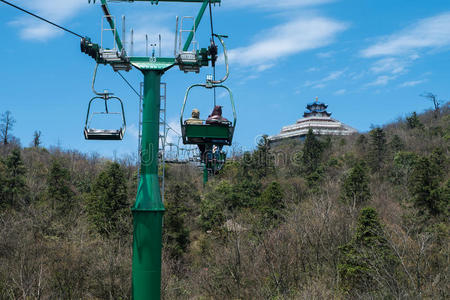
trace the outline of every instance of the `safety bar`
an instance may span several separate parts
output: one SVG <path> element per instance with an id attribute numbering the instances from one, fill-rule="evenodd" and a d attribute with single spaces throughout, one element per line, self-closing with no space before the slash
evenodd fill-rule
<path id="1" fill-rule="evenodd" d="M 223 37 L 228 37 L 226 36 L 214 34 L 219 40 L 223 47 L 224 51 L 224 57 L 226 68 L 226 73 L 224 77 L 220 80 L 216 81 L 217 80 L 206 80 L 210 83 L 215 84 L 220 84 L 227 80 L 227 79 L 229 75 L 229 65 L 228 60 L 227 49 L 223 40 Z"/>
<path id="2" fill-rule="evenodd" d="M 126 130 L 126 122 L 124 108 L 122 100 L 120 98 L 113 96 L 102 97 L 100 96 L 95 96 L 97 97 L 93 97 L 89 102 L 88 107 L 85 124 L 85 128 L 88 128 L 89 118 L 91 105 L 93 101 L 97 99 L 101 99 L 105 101 L 105 105 L 106 105 L 106 101 L 108 101 L 112 99 L 115 99 L 119 101 L 121 105 L 122 117 L 122 124 L 123 132 L 127 131 Z"/>

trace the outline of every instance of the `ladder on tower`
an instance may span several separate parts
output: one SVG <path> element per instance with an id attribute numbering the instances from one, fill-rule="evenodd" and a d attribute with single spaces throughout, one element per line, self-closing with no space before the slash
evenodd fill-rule
<path id="1" fill-rule="evenodd" d="M 160 111 L 159 134 L 159 146 L 158 150 L 159 166 L 159 174 L 161 190 L 161 197 L 163 204 L 165 201 L 165 149 L 167 136 L 166 125 L 166 101 L 167 83 L 161 83 L 160 88 Z"/>
<path id="2" fill-rule="evenodd" d="M 166 101 L 167 83 L 161 83 L 160 88 L 160 111 L 159 132 L 158 155 L 159 165 L 158 175 L 160 183 L 161 197 L 164 204 L 165 196 L 165 150 L 167 133 L 166 126 L 166 107 L 167 109 Z M 142 131 L 143 93 L 144 83 L 142 82 L 140 83 L 139 108 L 139 122 L 138 155 L 139 162 L 138 163 L 138 176 L 140 181 L 141 149 Z"/>
<path id="3" fill-rule="evenodd" d="M 144 82 L 140 82 L 139 97 L 139 114 L 138 135 L 138 183 L 140 180 L 141 157 L 142 141 L 142 121 L 143 105 L 142 107 L 143 99 L 143 94 Z"/>

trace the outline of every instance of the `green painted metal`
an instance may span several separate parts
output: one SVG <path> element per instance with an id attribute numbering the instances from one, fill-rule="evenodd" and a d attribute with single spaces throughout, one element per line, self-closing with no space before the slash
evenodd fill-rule
<path id="1" fill-rule="evenodd" d="M 212 138 L 224 139 L 228 139 L 230 134 L 229 130 L 230 126 L 215 125 L 209 124 L 201 125 L 197 125 L 192 124 L 188 125 L 185 125 L 186 135 L 189 137 L 204 137 L 206 136 Z"/>
<path id="2" fill-rule="evenodd" d="M 182 125 L 183 144 L 204 144 L 227 145 L 231 145 L 234 131 L 234 129 L 231 124 L 227 125 L 205 124 L 201 125 L 189 124 Z"/>
<path id="3" fill-rule="evenodd" d="M 136 300 L 160 299 L 161 263 L 162 235 L 162 222 L 164 211 L 164 206 L 161 200 L 158 172 L 159 115 L 160 113 L 160 85 L 162 72 L 158 70 L 148 70 L 143 71 L 144 77 L 144 91 L 142 121 L 141 176 L 136 201 L 132 209 L 134 230 L 133 237 L 132 297 Z"/>
<path id="4" fill-rule="evenodd" d="M 106 0 L 101 0 L 101 2 L 104 12 L 105 16 L 111 16 L 107 18 L 107 20 L 110 26 L 110 28 L 114 30 L 113 32 L 119 51 L 122 51 L 123 47 L 123 45 L 119 35 L 117 32 L 117 30 L 113 20 L 111 17 L 112 15 L 110 14 L 108 6 Z"/>
<path id="5" fill-rule="evenodd" d="M 175 65 L 175 63 L 176 63 L 174 58 L 166 58 L 144 57 L 130 57 L 130 60 L 131 64 L 142 71 L 145 70 L 166 70 Z"/>
<path id="6" fill-rule="evenodd" d="M 195 20 L 192 30 L 189 35 L 184 45 L 183 50 L 184 51 L 188 51 L 190 45 L 193 39 L 195 31 L 196 31 L 198 27 L 206 9 L 209 3 L 209 0 L 204 0 L 199 12 Z"/>

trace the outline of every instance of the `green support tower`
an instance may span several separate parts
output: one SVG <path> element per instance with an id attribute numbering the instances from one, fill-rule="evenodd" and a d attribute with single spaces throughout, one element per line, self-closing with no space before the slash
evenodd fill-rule
<path id="1" fill-rule="evenodd" d="M 146 1 L 156 5 L 160 2 L 184 2 L 203 3 L 196 18 L 192 29 L 183 47 L 175 58 L 148 57 L 128 57 L 123 47 L 115 26 L 114 20 L 109 11 L 106 0 L 101 0 L 101 5 L 108 23 L 111 28 L 115 38 L 117 49 L 101 49 L 98 44 L 93 44 L 89 38 L 83 38 L 81 42 L 81 50 L 96 60 L 97 64 L 110 64 L 116 72 L 122 70 L 129 71 L 133 66 L 144 74 L 144 90 L 142 120 L 141 160 L 141 172 L 136 201 L 132 209 L 133 221 L 132 295 L 134 300 L 147 300 L 160 299 L 161 265 L 162 235 L 162 227 L 164 210 L 164 205 L 161 200 L 158 172 L 158 158 L 160 107 L 160 92 L 161 76 L 168 70 L 174 66 L 178 66 L 184 72 L 198 72 L 201 66 L 209 66 L 209 61 L 215 61 L 217 57 L 217 48 L 212 48 L 196 50 L 188 50 L 204 13 L 208 5 L 220 3 L 220 0 L 137 0 L 134 1 Z M 124 2 L 135 2 L 131 0 L 114 0 Z"/>
<path id="2" fill-rule="evenodd" d="M 164 211 L 164 206 L 161 200 L 158 173 L 158 159 L 159 127 L 160 97 L 160 83 L 162 72 L 153 70 L 143 71 L 144 77 L 144 89 L 142 135 L 141 164 L 141 177 L 139 185 L 135 204 L 132 209 L 133 219 L 133 250 L 132 275 L 133 299 L 160 299 L 161 264 L 162 232 L 162 223 Z"/>

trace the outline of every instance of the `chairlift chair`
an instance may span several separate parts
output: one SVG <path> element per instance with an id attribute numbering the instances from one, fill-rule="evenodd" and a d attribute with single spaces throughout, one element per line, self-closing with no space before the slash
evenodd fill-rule
<path id="1" fill-rule="evenodd" d="M 183 141 L 184 144 L 202 145 L 216 145 L 221 146 L 225 145 L 228 146 L 232 145 L 232 141 L 236 122 L 236 114 L 233 96 L 229 88 L 223 85 L 199 84 L 191 85 L 186 92 L 181 112 L 180 123 Z M 203 121 L 202 124 L 189 124 L 183 117 L 186 104 L 190 91 L 195 87 L 212 88 L 222 88 L 226 90 L 229 95 L 234 118 L 233 122 L 228 121 L 224 121 L 207 124 Z"/>
<path id="2" fill-rule="evenodd" d="M 124 109 L 122 100 L 118 97 L 112 96 L 108 92 L 103 94 L 92 98 L 89 103 L 86 118 L 84 131 L 84 135 L 86 140 L 122 140 L 124 136 L 126 128 L 126 123 Z M 90 127 L 90 124 L 95 115 L 121 115 L 122 123 L 121 127 L 118 129 L 98 129 Z M 105 105 L 105 112 L 93 112 L 92 115 L 90 114 L 92 102 L 99 100 L 103 100 Z M 121 112 L 110 112 L 108 109 L 108 101 L 118 101 L 121 106 Z"/>
<path id="3" fill-rule="evenodd" d="M 101 93 L 96 91 L 94 87 L 97 73 L 98 66 L 98 62 L 95 67 L 92 82 L 92 90 L 96 96 L 89 101 L 84 130 L 84 135 L 86 140 L 122 140 L 124 136 L 126 128 L 126 123 L 123 103 L 121 99 L 114 96 L 106 90 Z M 99 115 L 121 115 L 122 123 L 121 127 L 118 129 L 100 129 L 92 128 L 90 125 L 93 118 Z M 94 101 L 104 101 L 105 109 L 103 112 L 93 112 L 91 116 L 91 106 Z M 121 112 L 110 112 L 108 108 L 108 102 L 115 101 L 120 102 Z"/>

